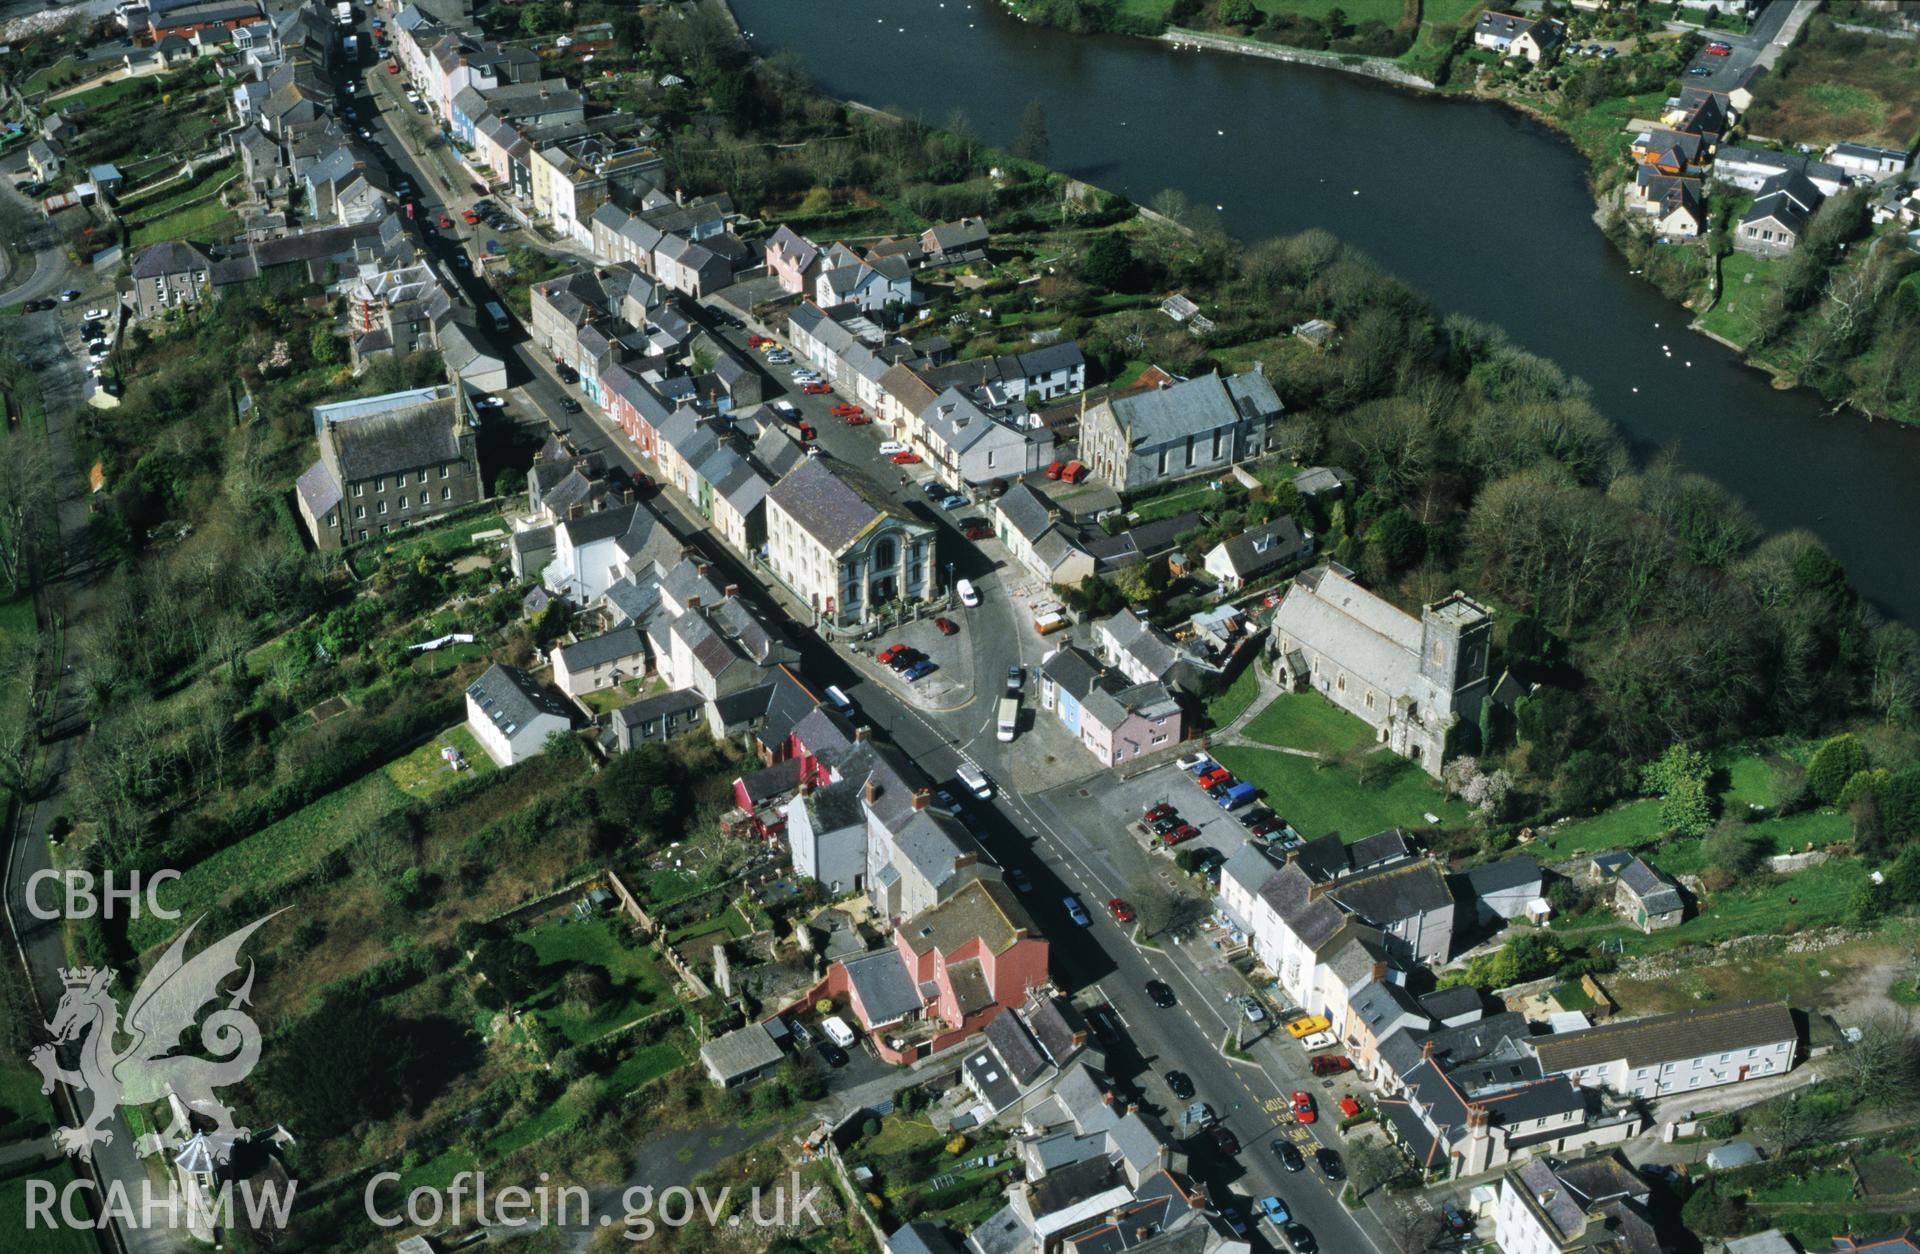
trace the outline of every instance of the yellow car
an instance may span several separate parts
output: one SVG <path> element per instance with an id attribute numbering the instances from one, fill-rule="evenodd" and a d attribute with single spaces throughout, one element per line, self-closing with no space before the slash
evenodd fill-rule
<path id="1" fill-rule="evenodd" d="M 1330 1019 L 1319 1015 L 1306 1015 L 1286 1023 L 1286 1029 L 1291 1038 L 1298 1039 L 1320 1032 L 1327 1031 L 1330 1027 Z"/>

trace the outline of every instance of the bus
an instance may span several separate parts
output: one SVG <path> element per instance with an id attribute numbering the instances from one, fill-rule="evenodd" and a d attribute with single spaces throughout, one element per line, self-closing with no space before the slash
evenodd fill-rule
<path id="1" fill-rule="evenodd" d="M 997 739 L 1002 742 L 1012 742 L 1016 735 L 1020 709 L 1019 699 L 1007 695 L 1000 700 L 998 708 L 998 718 Z"/>

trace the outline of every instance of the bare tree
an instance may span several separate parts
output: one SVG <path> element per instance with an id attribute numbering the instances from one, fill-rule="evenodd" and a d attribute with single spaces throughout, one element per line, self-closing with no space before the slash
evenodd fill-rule
<path id="1" fill-rule="evenodd" d="M 1846 1117 L 1810 1093 L 1795 1092 L 1765 1104 L 1747 1118 L 1747 1128 L 1763 1140 L 1778 1156 L 1786 1156 L 1833 1139 L 1844 1127 Z"/>
<path id="2" fill-rule="evenodd" d="M 57 541 L 56 517 L 50 460 L 45 442 L 17 435 L 5 441 L 4 455 L 0 455 L 0 579 L 4 579 L 9 599 L 35 586 L 47 558 L 51 556 Z"/>
<path id="3" fill-rule="evenodd" d="M 1902 1106 L 1920 1097 L 1920 1035 L 1916 1035 L 1912 1012 L 1903 1009 L 1877 1015 L 1862 1026 L 1860 1039 L 1837 1056 L 1839 1078 L 1861 1099 L 1862 1106 Z"/>

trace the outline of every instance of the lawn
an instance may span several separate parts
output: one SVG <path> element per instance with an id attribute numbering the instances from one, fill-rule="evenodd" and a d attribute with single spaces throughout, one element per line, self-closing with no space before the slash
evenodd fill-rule
<path id="1" fill-rule="evenodd" d="M 1335 830 L 1351 841 L 1396 826 L 1427 826 L 1426 813 L 1437 814 L 1445 824 L 1465 823 L 1470 815 L 1464 803 L 1443 798 L 1439 786 L 1412 763 L 1404 763 L 1382 787 L 1368 787 L 1345 768 L 1266 749 L 1232 746 L 1218 748 L 1213 755 L 1227 768 L 1264 791 L 1264 801 L 1309 839 Z"/>
<path id="2" fill-rule="evenodd" d="M 138 249 L 156 243 L 186 238 L 223 242 L 238 229 L 238 218 L 220 200 L 215 199 L 147 223 L 134 230 L 131 236 L 131 247 Z"/>
<path id="3" fill-rule="evenodd" d="M 618 1064 L 608 1077 L 609 1090 L 619 1094 L 629 1093 L 660 1077 L 690 1063 L 693 1059 L 693 1052 L 686 1043 L 683 1034 L 676 1032 L 662 1040 L 639 1048 Z"/>
<path id="4" fill-rule="evenodd" d="M 1370 742 L 1374 736 L 1366 724 L 1314 693 L 1282 693 L 1271 702 L 1246 726 L 1245 733 L 1248 738 L 1270 746 L 1298 749 L 1330 756 L 1340 754 Z"/>
<path id="5" fill-rule="evenodd" d="M 1610 98 L 1589 108 L 1562 114 L 1562 121 L 1576 147 L 1597 163 L 1604 161 L 1610 163 L 1626 152 L 1631 137 L 1624 132 L 1631 119 L 1658 117 L 1666 99 L 1665 92 L 1652 92 L 1635 96 Z"/>
<path id="6" fill-rule="evenodd" d="M 32 1135 L 38 1135 L 52 1125 L 53 1113 L 50 1097 L 41 1092 L 42 1076 L 11 1058 L 5 1066 L 0 1066 L 0 1132 L 6 1133 L 9 1140 L 32 1129 Z M 26 1126 L 13 1127 L 16 1122 Z"/>
<path id="7" fill-rule="evenodd" d="M 1456 24 L 1473 11 L 1483 6 L 1484 0 L 1424 0 L 1422 7 L 1422 20 L 1430 24 Z"/>
<path id="8" fill-rule="evenodd" d="M 147 200 L 134 204 L 121 206 L 123 214 L 136 227 L 168 215 L 191 203 L 211 195 L 238 176 L 238 161 L 228 161 L 203 171 L 197 179 L 170 187 Z"/>
<path id="9" fill-rule="evenodd" d="M 1249 665 L 1225 691 L 1207 702 L 1206 715 L 1209 726 L 1215 729 L 1225 727 L 1247 709 L 1258 695 L 1259 687 L 1255 664 Z"/>
<path id="10" fill-rule="evenodd" d="M 456 727 L 403 756 L 194 865 L 158 890 L 165 905 L 196 917 L 231 892 L 280 884 L 313 870 L 327 855 L 347 844 L 392 811 L 452 784 L 457 777 L 440 758 L 440 747 L 451 742 L 462 750 L 473 772 L 484 774 L 497 768 L 462 727 Z M 129 923 L 128 941 L 141 951 L 170 937 L 180 924 L 143 911 Z"/>
<path id="11" fill-rule="evenodd" d="M 1824 18 L 1815 17 L 1769 76 L 1762 80 L 1744 124 L 1752 134 L 1819 146 L 1845 140 L 1903 149 L 1911 147 L 1920 128 L 1920 94 L 1913 90 L 1920 77 L 1920 41 L 1890 39 L 1841 31 Z"/>
<path id="12" fill-rule="evenodd" d="M 1755 1203 L 1781 1203 L 1811 1205 L 1840 1205 L 1852 1200 L 1855 1184 L 1852 1172 L 1843 1167 L 1818 1168 L 1804 1177 L 1791 1177 L 1773 1182 L 1753 1192 L 1750 1196 Z"/>
<path id="13" fill-rule="evenodd" d="M 34 72 L 21 85 L 22 94 L 29 95 L 52 89 L 56 84 L 78 76 L 79 62 L 69 55 Z"/>
<path id="14" fill-rule="evenodd" d="M 1223 507 L 1236 495 L 1220 489 L 1217 481 L 1208 480 L 1195 485 L 1138 502 L 1130 507 L 1129 514 L 1137 515 L 1140 522 L 1150 522 L 1168 518 L 1184 513 Z"/>
<path id="15" fill-rule="evenodd" d="M 39 1179 L 51 1182 L 56 1190 L 63 1189 L 76 1178 L 73 1167 L 66 1160 L 48 1167 L 11 1177 L 0 1183 L 0 1232 L 23 1233 L 27 1231 L 27 1188 L 29 1180 Z M 30 1237 L 23 1237 L 23 1245 L 11 1248 L 30 1249 L 37 1254 L 95 1254 L 100 1247 L 90 1230 L 68 1228 L 56 1222 L 55 1226 L 36 1225 Z M 53 1213 L 57 1221 L 61 1210 L 56 1196 Z"/>
<path id="16" fill-rule="evenodd" d="M 549 984 L 529 1000 L 531 1006 L 572 1041 L 582 1044 L 662 1007 L 672 988 L 670 977 L 662 970 L 650 948 L 625 946 L 615 934 L 615 921 L 610 915 L 583 922 L 556 920 L 519 935 L 536 952 L 545 974 L 553 977 Z M 582 967 L 597 967 L 604 973 L 613 991 L 597 1009 L 588 1011 L 565 1000 L 561 985 L 566 973 Z"/>
<path id="17" fill-rule="evenodd" d="M 1349 27 L 1368 20 L 1378 20 L 1390 27 L 1397 26 L 1403 14 L 1404 6 L 1400 0 L 1254 0 L 1255 6 L 1265 13 L 1294 15 L 1323 19 L 1334 9 L 1342 10 Z"/>
<path id="18" fill-rule="evenodd" d="M 390 535 L 357 547 L 354 552 L 356 574 L 371 574 L 373 566 L 389 555 L 397 564 L 411 564 L 422 556 L 444 558 L 475 546 L 473 534 L 494 530 L 507 531 L 509 526 L 497 509 L 470 515 L 443 524 L 402 533 L 398 537 Z"/>
<path id="19" fill-rule="evenodd" d="M 1744 349 L 1756 336 L 1760 319 L 1777 282 L 1780 262 L 1741 253 L 1733 253 L 1721 260 L 1721 295 L 1712 308 L 1700 316 L 1701 327 Z"/>

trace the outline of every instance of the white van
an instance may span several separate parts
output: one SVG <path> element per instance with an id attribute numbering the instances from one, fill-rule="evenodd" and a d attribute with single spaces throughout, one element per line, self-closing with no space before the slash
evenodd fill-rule
<path id="1" fill-rule="evenodd" d="M 848 1026 L 837 1016 L 829 1016 L 820 1023 L 821 1029 L 834 1044 L 844 1049 L 853 1047 L 855 1040 L 855 1036 Z"/>
<path id="2" fill-rule="evenodd" d="M 956 771 L 956 777 L 977 799 L 986 800 L 993 796 L 993 788 L 991 783 L 979 769 L 971 764 L 963 763 Z"/>
<path id="3" fill-rule="evenodd" d="M 1014 740 L 1017 733 L 1020 705 L 1017 697 L 1005 696 L 999 703 L 997 723 L 997 741 L 1010 742 Z"/>
<path id="4" fill-rule="evenodd" d="M 835 710 L 845 715 L 851 715 L 855 710 L 855 705 L 847 695 L 835 685 L 827 685 L 824 693 Z"/>

